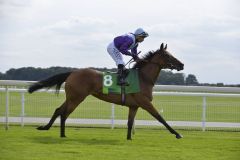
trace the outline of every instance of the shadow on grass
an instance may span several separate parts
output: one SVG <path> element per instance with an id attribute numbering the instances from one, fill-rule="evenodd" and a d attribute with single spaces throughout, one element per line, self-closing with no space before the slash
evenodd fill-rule
<path id="1" fill-rule="evenodd" d="M 121 141 L 112 139 L 106 139 L 88 138 L 82 139 L 84 138 L 69 138 L 51 137 L 50 136 L 44 137 L 37 137 L 35 136 L 30 138 L 33 143 L 48 144 L 79 144 L 96 145 L 119 145 Z"/>

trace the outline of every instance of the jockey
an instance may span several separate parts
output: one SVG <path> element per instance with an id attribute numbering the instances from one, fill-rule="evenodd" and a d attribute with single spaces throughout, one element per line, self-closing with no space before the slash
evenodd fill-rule
<path id="1" fill-rule="evenodd" d="M 112 42 L 108 45 L 107 50 L 108 52 L 115 62 L 118 68 L 118 73 L 117 71 L 118 77 L 118 85 L 128 85 L 128 83 L 124 80 L 127 74 L 128 74 L 128 70 L 124 67 L 125 65 L 124 61 L 123 60 L 122 54 L 129 56 L 132 56 L 135 61 L 139 60 L 138 54 L 137 51 L 138 43 L 140 43 L 144 41 L 144 37 L 145 38 L 149 36 L 147 32 L 145 32 L 142 28 L 138 28 L 134 33 L 130 33 L 119 36 L 114 38 L 113 42 Z M 130 49 L 131 51 L 131 52 L 129 51 Z"/>

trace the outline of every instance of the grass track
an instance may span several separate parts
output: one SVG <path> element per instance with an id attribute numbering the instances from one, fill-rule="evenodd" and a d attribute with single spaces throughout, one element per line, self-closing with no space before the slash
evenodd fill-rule
<path id="1" fill-rule="evenodd" d="M 79 128 L 67 127 L 67 134 L 68 138 L 59 138 L 59 127 L 54 127 L 48 131 L 38 131 L 32 126 L 26 126 L 22 128 L 18 126 L 10 126 L 10 130 L 6 131 L 3 129 L 3 125 L 0 125 L 0 137 L 1 141 L 0 146 L 0 160 L 49 160 L 67 160 L 65 159 L 78 160 L 136 160 L 195 160 L 239 160 L 240 154 L 240 132 L 219 132 L 209 131 L 205 132 L 197 131 L 180 131 L 180 133 L 184 135 L 184 139 L 177 140 L 165 130 L 151 129 L 138 129 L 133 137 L 133 141 L 126 141 L 126 129 L 116 129 L 112 130 L 104 128 Z"/>

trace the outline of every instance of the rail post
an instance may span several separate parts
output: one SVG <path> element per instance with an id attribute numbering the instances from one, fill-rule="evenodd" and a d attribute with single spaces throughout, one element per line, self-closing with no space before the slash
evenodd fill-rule
<path id="1" fill-rule="evenodd" d="M 111 113 L 111 129 L 114 129 L 114 125 L 115 113 L 115 106 L 112 102 Z"/>
<path id="2" fill-rule="evenodd" d="M 21 126 L 24 127 L 24 123 L 25 109 L 25 95 L 23 90 L 21 93 Z"/>
<path id="3" fill-rule="evenodd" d="M 203 99 L 203 104 L 202 117 L 202 131 L 205 131 L 206 127 L 206 106 L 207 108 L 206 100 L 206 96 L 204 96 Z"/>
<path id="4" fill-rule="evenodd" d="M 9 114 L 9 89 L 7 85 L 5 89 L 6 91 L 6 101 L 5 116 L 5 130 L 8 130 L 9 126 L 9 122 L 8 118 Z"/>

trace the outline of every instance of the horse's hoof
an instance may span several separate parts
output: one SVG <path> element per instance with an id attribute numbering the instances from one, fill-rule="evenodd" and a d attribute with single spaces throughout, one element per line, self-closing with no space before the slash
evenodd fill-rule
<path id="1" fill-rule="evenodd" d="M 40 126 L 36 128 L 39 130 L 47 130 L 49 129 L 44 126 Z"/>
<path id="2" fill-rule="evenodd" d="M 183 138 L 183 136 L 179 134 L 178 135 L 177 133 L 176 138 L 179 139 Z"/>

